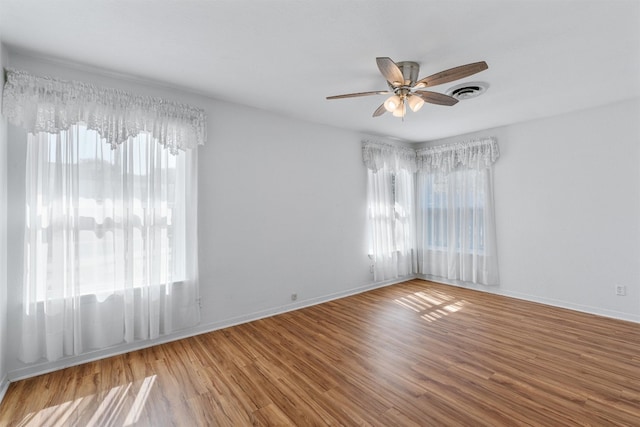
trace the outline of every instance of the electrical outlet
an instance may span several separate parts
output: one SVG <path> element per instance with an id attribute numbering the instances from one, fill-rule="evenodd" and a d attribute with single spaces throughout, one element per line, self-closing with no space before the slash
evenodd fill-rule
<path id="1" fill-rule="evenodd" d="M 626 286 L 624 285 L 616 285 L 615 287 L 616 295 L 619 296 L 626 296 Z"/>
<path id="2" fill-rule="evenodd" d="M 292 293 L 291 296 L 291 301 L 296 301 L 298 296 L 297 297 L 297 293 Z"/>

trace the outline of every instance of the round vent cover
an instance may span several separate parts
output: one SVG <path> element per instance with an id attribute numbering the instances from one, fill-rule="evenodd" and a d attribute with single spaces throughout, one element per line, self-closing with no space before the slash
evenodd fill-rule
<path id="1" fill-rule="evenodd" d="M 450 96 L 459 100 L 464 100 L 472 98 L 479 96 L 485 92 L 489 86 L 488 83 L 482 82 L 469 82 L 460 84 L 450 88 L 445 93 Z"/>

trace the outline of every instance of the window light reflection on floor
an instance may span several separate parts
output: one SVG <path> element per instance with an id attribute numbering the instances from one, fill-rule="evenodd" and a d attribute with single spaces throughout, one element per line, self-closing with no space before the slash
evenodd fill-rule
<path id="1" fill-rule="evenodd" d="M 150 392 L 156 379 L 156 375 L 145 378 L 138 392 L 130 410 L 124 422 L 124 426 L 128 426 L 133 425 L 138 422 L 139 418 L 148 398 Z"/>
<path id="2" fill-rule="evenodd" d="M 144 378 L 141 383 L 137 381 L 111 388 L 94 411 L 95 406 L 91 404 L 91 400 L 96 398 L 96 394 L 105 394 L 100 392 L 46 408 L 36 413 L 29 414 L 17 425 L 23 427 L 50 426 L 68 425 L 81 416 L 82 411 L 89 406 L 93 414 L 87 425 L 114 425 L 125 408 L 130 407 L 122 426 L 131 426 L 136 424 L 139 420 L 150 393 L 156 380 L 156 375 Z M 128 404 L 134 390 L 139 387 L 132 404 Z"/>
<path id="3" fill-rule="evenodd" d="M 467 302 L 463 300 L 458 300 L 454 297 L 441 292 L 433 291 L 419 291 L 394 300 L 398 304 L 417 313 L 421 313 L 421 317 L 430 323 L 450 314 L 459 311 Z"/>

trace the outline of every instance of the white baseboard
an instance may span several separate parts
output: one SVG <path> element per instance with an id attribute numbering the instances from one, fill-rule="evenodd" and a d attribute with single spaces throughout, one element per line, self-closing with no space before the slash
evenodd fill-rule
<path id="1" fill-rule="evenodd" d="M 452 280 L 426 275 L 418 275 L 417 277 L 425 280 L 448 285 L 466 288 L 528 301 L 591 314 L 632 322 L 640 323 L 640 315 L 636 315 L 628 313 L 605 309 L 597 307 L 587 306 L 550 298 L 546 298 L 524 293 L 509 291 L 505 291 L 496 286 L 488 286 Z"/>
<path id="2" fill-rule="evenodd" d="M 7 376 L 5 375 L 0 381 L 0 405 L 8 389 L 9 385 L 10 384 Z"/>
<path id="3" fill-rule="evenodd" d="M 596 307 L 582 305 L 564 301 L 547 298 L 544 298 L 532 295 L 514 292 L 506 292 L 502 294 L 511 297 L 553 306 L 572 310 L 590 314 L 638 323 L 640 323 L 640 315 L 635 315 L 628 313 Z"/>
<path id="4" fill-rule="evenodd" d="M 106 349 L 86 353 L 82 355 L 67 357 L 54 362 L 45 362 L 30 365 L 10 371 L 7 376 L 11 381 L 15 381 L 24 379 L 66 368 L 150 347 L 161 344 L 186 338 L 245 323 L 276 315 L 333 300 L 365 292 L 371 290 L 410 280 L 417 276 L 413 275 L 380 282 L 371 283 L 347 290 L 331 294 L 299 301 L 293 303 L 219 321 L 195 326 L 172 334 L 165 335 L 157 339 L 120 345 Z"/>
<path id="5" fill-rule="evenodd" d="M 197 332 L 190 335 L 196 335 L 213 331 L 269 317 L 338 299 L 362 293 L 371 290 L 384 287 L 403 282 L 416 278 L 417 276 L 413 275 L 369 284 L 348 290 L 300 301 L 296 303 L 289 304 L 228 319 L 220 322 L 216 322 L 200 325 L 196 327 Z"/>

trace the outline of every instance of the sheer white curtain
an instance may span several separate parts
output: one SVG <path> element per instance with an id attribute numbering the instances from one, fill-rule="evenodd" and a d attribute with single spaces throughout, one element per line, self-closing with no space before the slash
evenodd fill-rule
<path id="1" fill-rule="evenodd" d="M 417 219 L 418 271 L 426 275 L 487 285 L 497 285 L 499 281 L 495 229 L 493 183 L 493 164 L 499 156 L 497 141 L 493 139 L 483 139 L 464 143 L 426 148 L 417 151 Z"/>
<path id="2" fill-rule="evenodd" d="M 192 125 L 202 120 L 201 111 L 195 111 L 194 121 L 184 117 L 189 108 L 154 99 L 137 97 L 120 91 L 99 90 L 88 85 L 36 77 L 23 73 L 10 73 L 5 89 L 5 104 L 11 121 L 29 129 L 26 165 L 24 267 L 20 359 L 27 364 L 43 359 L 50 361 L 127 342 L 150 339 L 196 324 L 199 320 L 197 248 L 197 159 L 196 142 L 185 140 L 204 130 Z M 162 111 L 143 107 L 163 102 Z"/>
<path id="3" fill-rule="evenodd" d="M 415 158 L 414 150 L 386 143 L 366 141 L 363 144 L 363 156 L 367 169 L 367 197 L 370 255 L 374 264 L 374 281 L 380 281 L 415 274 L 416 257 L 415 246 L 414 184 Z"/>

